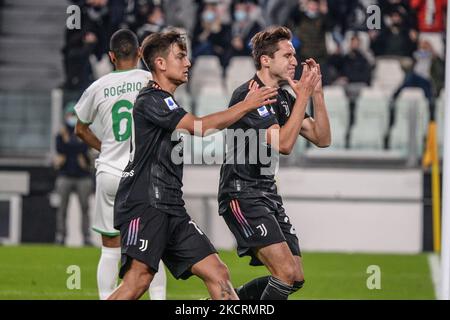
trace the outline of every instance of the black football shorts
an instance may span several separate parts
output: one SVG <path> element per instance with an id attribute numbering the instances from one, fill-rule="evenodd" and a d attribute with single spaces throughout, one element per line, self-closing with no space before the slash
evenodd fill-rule
<path id="1" fill-rule="evenodd" d="M 122 279 L 129 268 L 132 258 L 144 263 L 156 273 L 161 259 L 176 279 L 186 279 L 192 276 L 191 267 L 211 254 L 218 253 L 208 238 L 190 217 L 187 213 L 183 216 L 177 215 L 171 215 L 154 208 L 149 208 L 140 216 L 124 224 L 120 227 L 122 252 L 121 267 L 119 275 Z"/>
<path id="2" fill-rule="evenodd" d="M 276 208 L 272 205 L 268 205 L 265 201 L 256 198 L 240 199 L 232 199 L 229 203 L 227 209 L 222 215 L 226 223 L 236 239 L 238 247 L 237 252 L 240 257 L 247 255 L 251 257 L 250 265 L 258 266 L 263 264 L 254 254 L 254 249 L 286 241 L 293 255 L 301 256 L 299 244 L 295 229 L 292 225 L 281 204 L 278 204 Z"/>

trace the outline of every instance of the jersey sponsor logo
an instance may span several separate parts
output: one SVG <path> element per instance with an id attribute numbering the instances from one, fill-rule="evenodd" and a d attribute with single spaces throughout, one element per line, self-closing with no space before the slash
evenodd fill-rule
<path id="1" fill-rule="evenodd" d="M 134 176 L 134 170 L 132 170 L 128 172 L 124 171 L 122 172 L 122 176 L 123 178 L 132 177 Z"/>
<path id="2" fill-rule="evenodd" d="M 165 103 L 166 103 L 170 110 L 174 110 L 174 109 L 178 108 L 178 106 L 175 102 L 172 97 L 169 97 L 164 99 Z"/>
<path id="3" fill-rule="evenodd" d="M 141 245 L 139 248 L 139 250 L 143 252 L 147 249 L 148 245 L 148 240 L 140 239 Z"/>
<path id="4" fill-rule="evenodd" d="M 268 233 L 267 229 L 264 224 L 261 224 L 257 226 L 257 230 L 258 228 L 261 232 L 261 236 L 263 237 L 266 237 Z"/>
<path id="5" fill-rule="evenodd" d="M 261 106 L 263 107 L 259 107 L 257 110 L 260 116 L 262 117 L 266 117 L 270 114 L 266 106 Z"/>

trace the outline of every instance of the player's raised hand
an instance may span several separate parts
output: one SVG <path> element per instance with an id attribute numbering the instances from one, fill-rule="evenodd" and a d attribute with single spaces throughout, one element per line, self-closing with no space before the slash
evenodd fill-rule
<path id="1" fill-rule="evenodd" d="M 313 94 L 318 94 L 323 93 L 322 81 L 322 77 L 320 65 L 318 63 L 317 66 L 318 73 L 320 76 L 320 78 L 316 86 L 315 86 Z"/>
<path id="2" fill-rule="evenodd" d="M 306 62 L 302 63 L 303 67 L 303 72 L 300 80 L 296 82 L 297 81 L 287 78 L 289 84 L 297 95 L 302 95 L 311 96 L 314 90 L 318 83 L 321 79 L 320 66 L 312 59 L 307 59 Z"/>
<path id="3" fill-rule="evenodd" d="M 250 84 L 250 90 L 247 95 L 244 101 L 245 101 L 250 109 L 255 109 L 261 106 L 270 104 L 276 102 L 276 99 L 272 99 L 277 95 L 277 88 L 264 87 L 260 88 L 254 84 Z"/>

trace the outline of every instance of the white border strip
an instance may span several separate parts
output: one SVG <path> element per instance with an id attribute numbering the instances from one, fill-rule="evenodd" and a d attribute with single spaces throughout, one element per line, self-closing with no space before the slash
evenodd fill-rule
<path id="1" fill-rule="evenodd" d="M 438 301 L 440 298 L 440 260 L 438 255 L 434 253 L 432 253 L 427 256 L 428 263 L 431 274 L 434 289 L 435 295 L 435 297 Z"/>

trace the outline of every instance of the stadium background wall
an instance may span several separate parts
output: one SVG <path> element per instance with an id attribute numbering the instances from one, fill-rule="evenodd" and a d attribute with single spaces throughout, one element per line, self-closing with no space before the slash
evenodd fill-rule
<path id="1" fill-rule="evenodd" d="M 299 235 L 303 250 L 315 251 L 413 253 L 432 250 L 431 209 L 431 193 L 429 189 L 429 173 L 416 169 L 393 170 L 385 169 L 281 168 L 278 177 L 279 189 L 285 200 L 285 207 Z M 54 239 L 56 207 L 51 201 L 55 177 L 52 169 L 44 167 L 14 168 L 1 168 L 10 172 L 24 171 L 29 173 L 29 193 L 22 196 L 21 242 L 34 243 L 52 243 Z M 221 249 L 232 249 L 236 243 L 217 213 L 216 193 L 219 176 L 219 167 L 186 166 L 184 180 L 185 184 L 184 189 L 188 212 L 210 237 L 214 244 Z M 81 245 L 79 205 L 74 195 L 70 199 L 68 219 L 68 245 Z M 2 202 L 0 206 L 0 221 L 2 236 L 7 232 L 9 206 Z M 93 196 L 91 202 L 91 217 L 93 214 Z"/>

